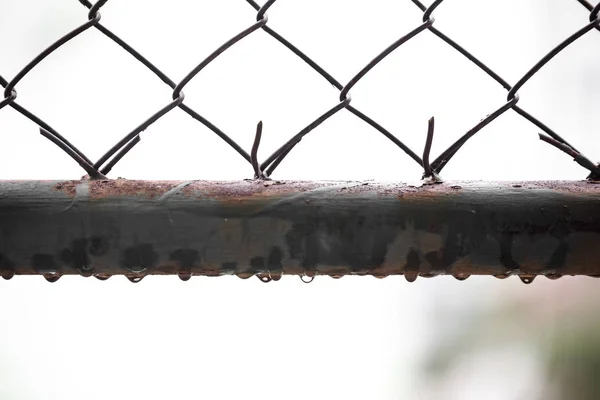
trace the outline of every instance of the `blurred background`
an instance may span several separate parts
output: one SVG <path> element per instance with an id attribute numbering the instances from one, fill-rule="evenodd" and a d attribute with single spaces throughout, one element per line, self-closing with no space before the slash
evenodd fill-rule
<path id="1" fill-rule="evenodd" d="M 526 286 L 517 278 L 472 277 L 464 283 L 447 276 L 408 283 L 400 276 L 380 280 L 369 277 L 318 278 L 308 286 L 292 276 L 270 284 L 233 277 L 207 278 L 148 277 L 136 285 L 119 276 L 105 282 L 68 276 L 51 285 L 40 277 L 20 277 L 0 282 L 0 399 L 188 399 L 279 398 L 402 399 L 600 399 L 600 316 L 598 282 L 592 278 L 538 279 Z M 171 100 L 171 89 L 121 48 L 92 27 L 53 53 L 17 84 L 18 102 L 54 127 L 93 160 Z M 264 122 L 259 158 L 263 159 L 337 102 L 339 92 L 280 43 L 259 30 L 226 51 L 185 87 L 185 102 L 250 151 L 257 121 Z M 424 32 L 392 53 L 352 89 L 352 104 L 380 123 L 419 154 L 423 146 L 429 117 L 436 116 L 433 157 L 506 101 L 506 90 L 430 32 Z M 436 27 L 470 51 L 512 84 L 557 44 L 588 23 L 589 12 L 575 0 L 510 0 L 494 3 L 473 0 L 446 1 L 435 11 Z M 409 0 L 279 0 L 268 11 L 270 25 L 345 84 L 383 49 L 421 23 L 422 13 Z M 162 70 L 177 82 L 221 44 L 256 21 L 256 11 L 244 1 L 109 1 L 101 10 L 102 22 Z M 421 168 L 370 126 L 343 110 L 313 131 L 295 148 L 272 176 L 277 179 L 414 181 L 421 177 Z M 562 52 L 520 90 L 520 104 L 596 162 L 600 157 L 596 115 L 600 105 L 600 33 L 593 30 Z M 215 134 L 177 108 L 142 133 L 140 143 L 111 171 L 110 178 L 147 179 L 251 179 L 252 168 Z M 537 128 L 510 110 L 476 135 L 447 166 L 442 175 L 445 180 L 583 179 L 588 174 L 569 157 L 537 139 Z M 77 0 L 0 0 L 0 75 L 8 80 L 51 43 L 87 20 L 87 10 Z M 85 173 L 66 154 L 39 134 L 37 126 L 7 106 L 0 111 L 0 179 L 78 179 Z"/>

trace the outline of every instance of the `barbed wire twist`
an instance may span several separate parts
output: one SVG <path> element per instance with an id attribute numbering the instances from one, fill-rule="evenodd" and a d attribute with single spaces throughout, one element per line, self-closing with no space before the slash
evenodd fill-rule
<path id="1" fill-rule="evenodd" d="M 538 119 L 517 105 L 519 101 L 518 91 L 551 60 L 567 47 L 593 29 L 600 30 L 600 2 L 594 6 L 586 0 L 576 0 L 590 12 L 588 23 L 557 45 L 524 74 L 515 84 L 511 85 L 485 64 L 434 26 L 433 11 L 442 4 L 443 0 L 436 0 L 428 7 L 418 0 L 410 1 L 423 12 L 421 24 L 395 41 L 383 50 L 355 75 L 344 86 L 315 61 L 269 26 L 267 12 L 277 0 L 268 0 L 261 6 L 253 0 L 245 1 L 257 11 L 256 22 L 227 41 L 205 58 L 178 83 L 172 80 L 154 64 L 102 24 L 100 10 L 108 0 L 98 0 L 95 4 L 85 0 L 78 1 L 89 10 L 88 20 L 59 39 L 34 58 L 11 80 L 7 82 L 0 74 L 0 84 L 4 89 L 4 98 L 0 102 L 0 110 L 8 105 L 39 126 L 40 133 L 59 147 L 79 164 L 92 179 L 106 179 L 109 172 L 140 140 L 140 134 L 158 120 L 175 108 L 179 108 L 208 128 L 223 140 L 252 166 L 255 179 L 268 179 L 278 166 L 303 138 L 328 119 L 344 109 L 365 122 L 392 142 L 423 168 L 423 177 L 438 182 L 440 172 L 469 139 L 497 118 L 511 109 L 544 132 L 539 135 L 541 139 L 573 157 L 575 161 L 591 172 L 587 179 L 600 180 L 600 167 L 592 162 L 573 146 Z M 173 90 L 170 102 L 145 120 L 115 144 L 98 161 L 93 162 L 56 130 L 33 113 L 16 102 L 17 96 L 16 86 L 32 70 L 49 55 L 71 40 L 92 27 L 96 29 L 121 47 L 150 70 L 165 84 Z M 185 104 L 184 87 L 209 64 L 235 44 L 260 29 L 264 31 L 292 52 L 307 64 L 325 80 L 339 90 L 339 102 L 310 123 L 284 143 L 261 163 L 258 159 L 258 150 L 262 133 L 262 121 L 258 123 L 251 155 L 213 123 Z M 424 31 L 429 31 L 468 59 L 508 91 L 506 103 L 489 114 L 463 135 L 431 162 L 429 158 L 433 138 L 434 118 L 430 119 L 422 158 L 383 126 L 351 104 L 350 90 L 380 62 L 401 46 Z"/>

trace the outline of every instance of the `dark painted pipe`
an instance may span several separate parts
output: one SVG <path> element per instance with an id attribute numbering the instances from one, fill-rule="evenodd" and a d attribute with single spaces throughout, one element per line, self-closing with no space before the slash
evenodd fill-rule
<path id="1" fill-rule="evenodd" d="M 449 273 L 460 279 L 476 274 L 502 277 L 517 274 L 526 282 L 541 274 L 553 278 L 565 275 L 600 275 L 600 185 L 586 182 L 459 182 L 417 186 L 369 182 L 215 181 L 137 181 L 118 179 L 97 181 L 0 181 L 0 274 L 7 279 L 15 274 L 40 274 L 52 281 L 65 274 L 94 275 L 101 278 L 121 273 L 135 280 L 149 274 L 179 274 L 184 280 L 193 275 L 213 275 L 236 274 L 244 278 L 257 274 L 264 280 L 277 279 L 283 274 L 344 276 L 349 274 L 383 276 L 403 273 L 409 280 Z"/>

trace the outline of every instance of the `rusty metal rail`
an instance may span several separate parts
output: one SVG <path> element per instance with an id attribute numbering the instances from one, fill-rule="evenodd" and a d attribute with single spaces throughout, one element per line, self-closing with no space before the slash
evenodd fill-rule
<path id="1" fill-rule="evenodd" d="M 298 275 L 308 282 L 317 276 L 371 275 L 379 277 L 403 273 L 407 280 L 447 274 L 463 280 L 470 275 L 519 276 L 527 284 L 540 274 L 554 279 L 564 275 L 600 276 L 600 185 L 590 182 L 459 182 L 424 185 L 388 184 L 373 182 L 313 182 L 252 180 L 237 182 L 201 181 L 141 181 L 118 179 L 114 180 L 47 181 L 0 181 L 0 273 L 6 279 L 22 274 L 42 275 L 53 282 L 63 275 L 77 274 L 105 279 L 113 275 L 124 275 L 135 282 L 150 274 L 176 274 L 186 281 L 193 275 L 235 275 L 245 278 L 256 275 L 263 281 L 277 280 L 283 275 Z"/>

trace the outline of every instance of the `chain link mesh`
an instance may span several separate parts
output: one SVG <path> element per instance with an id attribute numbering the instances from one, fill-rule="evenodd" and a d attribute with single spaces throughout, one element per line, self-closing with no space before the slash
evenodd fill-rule
<path id="1" fill-rule="evenodd" d="M 256 22 L 227 41 L 206 57 L 179 82 L 173 81 L 155 65 L 100 22 L 101 18 L 100 10 L 108 0 L 100 0 L 95 3 L 84 0 L 78 1 L 89 10 L 88 20 L 56 41 L 27 64 L 12 79 L 7 80 L 0 75 L 0 84 L 4 89 L 0 109 L 9 106 L 38 125 L 41 134 L 59 147 L 82 167 L 91 179 L 105 179 L 111 170 L 140 140 L 140 134 L 151 125 L 175 108 L 179 108 L 220 137 L 251 165 L 256 179 L 268 179 L 278 166 L 303 138 L 332 116 L 345 110 L 362 120 L 387 138 L 423 169 L 423 177 L 436 181 L 446 165 L 469 139 L 493 121 L 511 109 L 544 132 L 539 138 L 569 155 L 590 172 L 588 179 L 600 180 L 600 168 L 548 126 L 518 105 L 519 101 L 519 91 L 531 78 L 564 49 L 592 30 L 600 30 L 600 3 L 594 5 L 584 0 L 576 0 L 589 11 L 589 22 L 558 44 L 523 75 L 513 86 L 491 68 L 434 26 L 433 12 L 444 0 L 436 0 L 428 7 L 418 0 L 411 0 L 423 13 L 421 23 L 384 49 L 345 84 L 341 83 L 314 60 L 268 25 L 267 11 L 277 0 L 268 0 L 262 6 L 252 0 L 245 1 L 256 10 Z M 121 47 L 172 89 L 172 99 L 116 143 L 96 161 L 92 161 L 49 124 L 17 102 L 17 84 L 49 55 L 80 34 L 93 27 Z M 215 59 L 234 45 L 258 30 L 262 30 L 306 63 L 324 79 L 339 90 L 339 102 L 295 134 L 263 161 L 259 161 L 257 156 L 262 132 L 262 123 L 258 123 L 255 139 L 250 154 L 229 136 L 201 114 L 185 104 L 184 87 Z M 478 67 L 507 91 L 506 103 L 489 114 L 430 162 L 430 152 L 434 134 L 434 118 L 430 119 L 423 152 L 415 152 L 379 123 L 351 104 L 351 89 L 380 62 L 403 45 L 425 31 L 430 32 Z"/>

